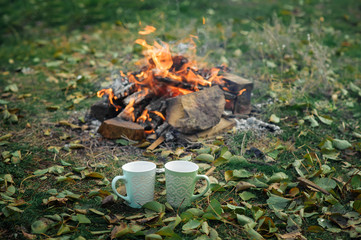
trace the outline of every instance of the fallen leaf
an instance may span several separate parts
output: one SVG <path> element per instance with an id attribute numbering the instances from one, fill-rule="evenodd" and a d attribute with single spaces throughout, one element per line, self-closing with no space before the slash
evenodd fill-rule
<path id="1" fill-rule="evenodd" d="M 256 194 L 255 196 L 253 193 L 245 191 L 244 191 L 238 195 L 240 196 L 242 200 L 247 201 L 253 198 L 256 198 Z"/>
<path id="2" fill-rule="evenodd" d="M 197 220 L 191 220 L 182 226 L 182 230 L 187 231 L 187 230 L 191 230 L 197 228 L 201 225 L 201 222 Z"/>
<path id="3" fill-rule="evenodd" d="M 214 160 L 214 156 L 210 154 L 203 153 L 203 154 L 198 155 L 195 159 L 195 160 L 200 161 L 213 162 Z"/>
<path id="4" fill-rule="evenodd" d="M 353 146 L 346 140 L 334 139 L 333 138 L 332 144 L 333 142 L 333 147 L 334 145 L 337 149 L 341 150 L 344 150 Z"/>
<path id="5" fill-rule="evenodd" d="M 269 121 L 275 123 L 279 123 L 280 122 L 280 118 L 274 114 L 273 113 L 270 117 Z"/>

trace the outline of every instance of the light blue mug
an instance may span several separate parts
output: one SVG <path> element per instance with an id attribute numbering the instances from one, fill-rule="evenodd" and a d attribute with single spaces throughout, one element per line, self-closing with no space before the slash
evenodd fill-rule
<path id="1" fill-rule="evenodd" d="M 141 208 L 145 203 L 150 202 L 154 200 L 154 192 L 155 180 L 156 166 L 154 163 L 145 161 L 135 161 L 126 164 L 122 166 L 123 176 L 116 176 L 112 181 L 112 188 L 116 195 L 125 200 L 130 207 L 135 208 Z M 117 191 L 116 184 L 118 180 L 124 181 L 126 189 L 127 196 L 123 196 Z"/>

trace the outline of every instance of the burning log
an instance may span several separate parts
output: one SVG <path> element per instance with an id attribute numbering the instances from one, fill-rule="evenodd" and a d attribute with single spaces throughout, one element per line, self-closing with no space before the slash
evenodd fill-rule
<path id="1" fill-rule="evenodd" d="M 123 88 L 120 88 L 116 91 L 115 91 L 114 95 L 118 98 L 123 98 L 128 96 L 132 94 L 136 91 L 136 87 L 135 83 L 131 83 L 127 84 L 128 85 L 121 87 Z"/>
<path id="2" fill-rule="evenodd" d="M 222 78 L 227 84 L 226 88 L 227 86 L 228 91 L 237 95 L 236 99 L 232 102 L 234 103 L 233 109 L 233 113 L 236 114 L 249 114 L 251 111 L 251 93 L 253 89 L 254 84 L 250 81 L 248 80 L 233 74 L 228 73 L 224 73 Z M 241 90 L 245 89 L 245 91 Z"/>
<path id="3" fill-rule="evenodd" d="M 148 99 L 153 97 L 154 95 L 151 93 L 150 93 L 148 89 L 143 89 L 143 90 L 136 92 L 130 95 L 123 99 L 123 102 L 126 106 L 129 105 L 130 102 L 134 100 L 134 104 L 132 105 L 136 106 L 140 104 L 144 101 Z"/>
<path id="4" fill-rule="evenodd" d="M 166 84 L 167 86 L 171 86 L 176 87 L 182 89 L 194 91 L 202 89 L 204 87 L 198 86 L 200 87 L 197 87 L 192 84 L 181 81 L 174 80 L 170 78 L 156 77 L 156 80 L 159 82 Z"/>
<path id="5" fill-rule="evenodd" d="M 112 118 L 118 115 L 118 112 L 117 112 L 115 107 L 111 105 L 104 101 L 99 101 L 91 106 L 90 112 L 90 116 L 94 117 L 95 118 L 100 121 L 104 121 L 106 119 Z"/>
<path id="6" fill-rule="evenodd" d="M 216 86 L 196 92 L 168 99 L 167 102 L 167 122 L 173 127 L 181 133 L 190 134 L 211 128 L 212 127 L 219 123 L 222 114 L 224 110 L 225 102 L 225 98 L 222 90 L 217 86 Z"/>
<path id="7" fill-rule="evenodd" d="M 103 137 L 111 139 L 117 139 L 125 136 L 130 139 L 135 140 L 141 140 L 145 138 L 145 135 L 144 128 L 140 125 L 136 123 L 128 121 L 125 121 L 117 117 L 110 119 L 104 121 L 99 128 L 98 131 Z"/>

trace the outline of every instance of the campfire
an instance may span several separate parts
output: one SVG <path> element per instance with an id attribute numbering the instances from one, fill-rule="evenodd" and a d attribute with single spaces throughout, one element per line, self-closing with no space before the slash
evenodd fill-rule
<path id="1" fill-rule="evenodd" d="M 145 39 L 137 39 L 135 42 L 144 48 L 145 64 L 139 71 L 124 73 L 120 70 L 116 74 L 115 81 L 111 87 L 98 91 L 97 96 L 104 99 L 93 105 L 91 109 L 91 115 L 103 122 L 98 131 L 106 138 L 113 139 L 123 137 L 135 140 L 150 139 L 156 139 L 166 134 L 171 129 L 184 137 L 206 137 L 233 127 L 235 124 L 235 120 L 224 117 L 224 111 L 228 111 L 233 114 L 249 114 L 251 110 L 250 100 L 253 83 L 241 77 L 229 73 L 229 69 L 224 66 L 198 69 L 196 62 L 180 54 L 172 54 L 168 44 L 154 41 L 153 45 L 148 44 Z M 143 35 L 153 31 L 153 27 L 147 27 L 144 31 L 138 32 Z M 189 46 L 194 47 L 194 42 L 190 41 Z"/>

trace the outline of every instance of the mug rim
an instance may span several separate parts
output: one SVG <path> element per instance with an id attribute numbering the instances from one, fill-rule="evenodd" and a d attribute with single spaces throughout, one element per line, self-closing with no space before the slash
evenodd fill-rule
<path id="1" fill-rule="evenodd" d="M 193 162 L 181 160 L 174 160 L 176 161 L 171 161 L 166 163 L 165 165 L 165 169 L 169 171 L 180 173 L 190 173 L 197 172 L 199 168 L 199 166 Z"/>
<path id="2" fill-rule="evenodd" d="M 124 164 L 122 167 L 122 170 L 127 172 L 138 173 L 151 171 L 156 169 L 156 164 L 152 162 L 146 161 L 135 161 Z"/>

